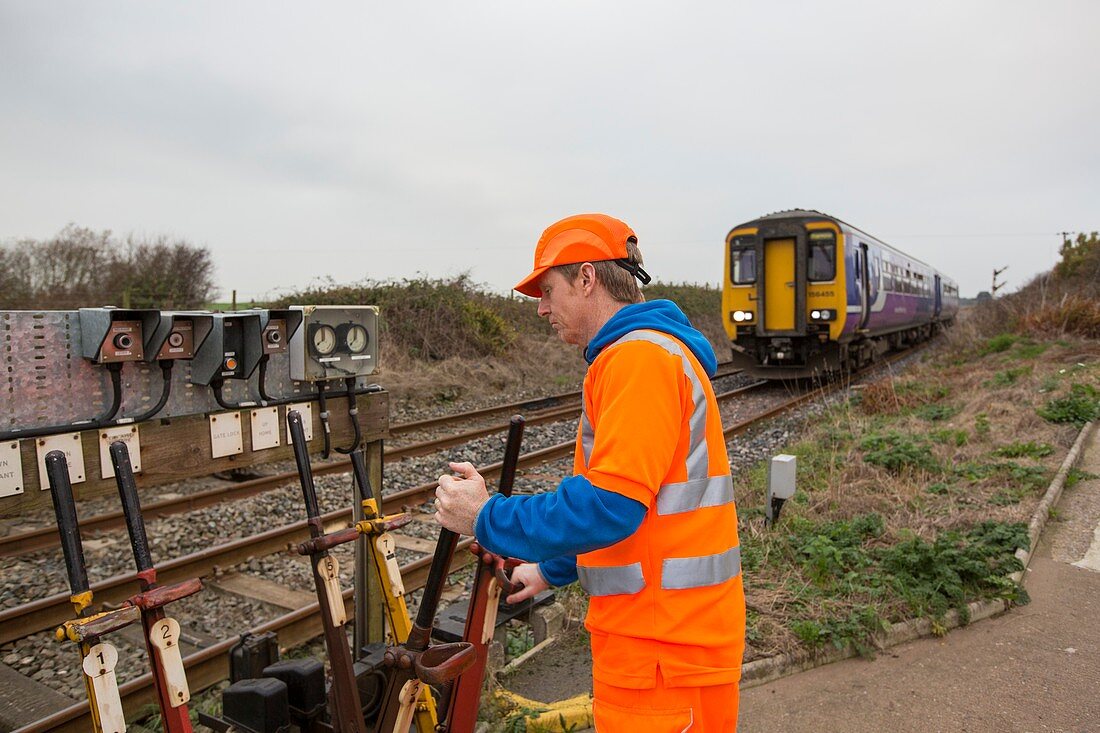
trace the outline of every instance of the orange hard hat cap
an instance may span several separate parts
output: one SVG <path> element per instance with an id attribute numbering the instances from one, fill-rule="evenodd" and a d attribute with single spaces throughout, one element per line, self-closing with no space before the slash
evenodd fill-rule
<path id="1" fill-rule="evenodd" d="M 533 271 L 514 287 L 517 292 L 536 298 L 543 297 L 537 282 L 547 270 L 554 266 L 577 263 L 624 259 L 628 257 L 627 240 L 631 238 L 637 239 L 632 229 L 619 219 L 604 214 L 594 213 L 570 216 L 553 224 L 544 231 L 536 246 Z"/>

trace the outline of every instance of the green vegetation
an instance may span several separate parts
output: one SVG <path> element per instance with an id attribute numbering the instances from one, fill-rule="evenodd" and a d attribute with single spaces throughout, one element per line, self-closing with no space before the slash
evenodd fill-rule
<path id="1" fill-rule="evenodd" d="M 984 386 L 996 388 L 1011 386 L 1017 382 L 1019 378 L 1032 373 L 1033 369 L 1030 365 L 997 372 L 992 379 L 986 381 Z M 1021 358 L 1035 358 L 1036 354 L 1032 356 L 1021 356 Z"/>
<path id="2" fill-rule="evenodd" d="M 883 518 L 874 513 L 839 521 L 817 523 L 796 517 L 786 524 L 782 546 L 771 551 L 789 555 L 800 567 L 803 575 L 791 577 L 785 584 L 799 607 L 824 609 L 826 614 L 796 615 L 789 621 L 789 628 L 800 642 L 812 648 L 831 645 L 841 648 L 850 644 L 862 655 L 874 651 L 873 635 L 885 630 L 899 616 L 925 616 L 941 623 L 947 611 L 955 609 L 967 620 L 967 603 L 977 599 L 1003 598 L 1014 601 L 1023 600 L 1019 590 L 1006 576 L 1021 567 L 1014 555 L 1017 548 L 1028 546 L 1025 524 L 984 522 L 968 530 L 941 532 L 932 542 L 916 536 L 899 536 L 890 544 L 882 545 L 886 532 Z M 890 619 L 883 611 L 890 608 L 896 609 Z"/>
<path id="3" fill-rule="evenodd" d="M 1051 455 L 1054 451 L 1053 447 L 1045 443 L 1037 443 L 1030 441 L 1025 443 L 1013 443 L 1009 445 L 998 448 L 993 451 L 994 455 L 1011 458 L 1027 457 L 1032 458 L 1039 458 Z"/>
<path id="4" fill-rule="evenodd" d="M 979 350 L 979 354 L 983 356 L 993 353 L 1001 353 L 1007 351 L 1015 344 L 1019 337 L 1013 334 L 1003 333 L 989 339 Z"/>
<path id="5" fill-rule="evenodd" d="M 451 357 L 480 357 L 500 355 L 514 339 L 518 330 L 525 328 L 537 328 L 537 315 L 528 303 L 521 309 L 518 301 L 485 293 L 472 283 L 466 274 L 449 279 L 416 279 L 384 282 L 366 281 L 358 284 L 342 286 L 330 282 L 282 297 L 276 307 L 284 307 L 293 303 L 309 303 L 321 305 L 370 304 L 379 306 L 381 337 L 383 342 L 417 360 L 436 361 Z"/>
<path id="6" fill-rule="evenodd" d="M 1076 383 L 1071 385 L 1068 395 L 1049 400 L 1044 407 L 1037 409 L 1039 416 L 1051 422 L 1058 423 L 1069 423 L 1079 426 L 1100 417 L 1100 390 L 1090 384 Z"/>
<path id="7" fill-rule="evenodd" d="M 864 451 L 863 459 L 867 463 L 880 466 L 896 474 L 907 468 L 929 471 L 936 471 L 939 467 L 928 445 L 918 438 L 914 438 L 894 432 L 870 435 L 861 440 L 860 449 Z"/>

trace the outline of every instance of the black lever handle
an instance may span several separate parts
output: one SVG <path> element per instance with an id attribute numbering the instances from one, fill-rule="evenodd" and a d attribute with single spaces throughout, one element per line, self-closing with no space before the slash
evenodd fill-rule
<path id="1" fill-rule="evenodd" d="M 319 519 L 320 513 L 302 420 L 300 413 L 294 409 L 287 412 L 288 430 L 293 440 L 292 445 L 305 503 L 308 519 Z M 311 536 L 316 537 L 321 534 L 320 529 L 310 522 Z"/>
<path id="2" fill-rule="evenodd" d="M 49 484 L 65 561 L 71 594 L 75 596 L 86 593 L 90 590 L 73 494 L 65 454 L 59 450 L 49 451 L 45 458 L 46 471 Z"/>
<path id="3" fill-rule="evenodd" d="M 373 486 L 370 481 L 366 465 L 362 445 L 356 450 L 352 451 L 349 455 L 352 466 L 355 483 L 361 502 L 371 498 L 378 500 L 380 511 L 381 497 L 377 496 Z"/>
<path id="4" fill-rule="evenodd" d="M 525 424 L 525 418 L 521 415 L 514 415 L 510 420 L 509 430 L 498 485 L 498 492 L 506 497 L 511 496 L 514 482 Z"/>
<path id="5" fill-rule="evenodd" d="M 442 592 L 459 538 L 459 534 L 443 527 L 440 533 L 421 600 L 416 619 L 415 626 L 420 629 L 431 630 L 437 612 Z M 406 645 L 411 651 L 422 651 L 428 647 L 428 638 L 417 639 L 415 634 L 411 634 Z"/>
<path id="6" fill-rule="evenodd" d="M 121 441 L 115 441 L 110 445 L 109 450 L 132 549 L 138 573 L 154 569 L 147 538 L 136 485 L 127 445 Z"/>

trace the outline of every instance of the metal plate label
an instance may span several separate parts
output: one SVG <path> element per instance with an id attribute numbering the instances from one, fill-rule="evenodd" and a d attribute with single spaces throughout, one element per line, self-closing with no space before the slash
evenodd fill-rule
<path id="1" fill-rule="evenodd" d="M 21 494 L 23 490 L 23 479 L 21 458 L 18 441 L 13 441 L 0 444 L 0 497 Z"/>
<path id="2" fill-rule="evenodd" d="M 252 450 L 261 450 L 280 446 L 279 417 L 279 411 L 278 407 L 251 409 L 251 434 Z"/>
<path id="3" fill-rule="evenodd" d="M 287 415 L 292 410 L 298 411 L 301 416 L 304 435 L 307 442 L 312 441 L 313 437 L 312 408 L 312 403 L 297 403 L 286 405 Z M 293 444 L 293 438 L 287 430 L 287 440 L 288 444 Z"/>
<path id="4" fill-rule="evenodd" d="M 218 458 L 243 453 L 243 445 L 240 412 L 235 411 L 209 415 L 209 421 L 212 449 L 212 458 Z"/>
<path id="5" fill-rule="evenodd" d="M 117 441 L 123 441 L 127 446 L 133 471 L 135 474 L 141 472 L 140 443 L 138 425 L 126 425 L 99 430 L 99 450 L 101 465 L 101 478 L 106 479 L 114 477 L 114 470 L 110 455 L 109 448 L 111 444 Z"/>
<path id="6" fill-rule="evenodd" d="M 81 483 L 86 480 L 84 460 L 79 432 L 35 438 L 40 485 L 40 490 L 49 490 L 49 485 L 45 465 L 45 458 L 48 453 L 54 450 L 61 450 L 66 456 L 71 484 Z"/>

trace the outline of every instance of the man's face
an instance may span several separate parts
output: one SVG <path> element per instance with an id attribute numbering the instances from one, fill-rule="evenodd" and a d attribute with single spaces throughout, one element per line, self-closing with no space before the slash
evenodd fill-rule
<path id="1" fill-rule="evenodd" d="M 546 272 L 538 282 L 542 295 L 538 307 L 538 315 L 547 318 L 560 339 L 565 343 L 583 347 L 587 345 L 589 338 L 587 323 L 588 308 L 582 288 L 575 283 L 571 283 L 555 268 Z"/>

